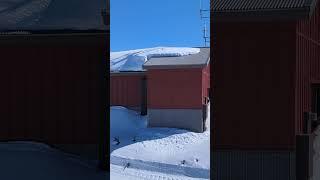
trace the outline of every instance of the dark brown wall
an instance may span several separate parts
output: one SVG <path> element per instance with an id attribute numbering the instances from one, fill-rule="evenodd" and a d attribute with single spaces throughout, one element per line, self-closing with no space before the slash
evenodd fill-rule
<path id="1" fill-rule="evenodd" d="M 105 35 L 101 34 L 91 35 L 55 35 L 9 36 L 0 36 L 0 52 L 1 56 L 0 75 L 0 81 L 1 85 L 0 92 L 0 141 L 13 140 L 32 140 L 41 141 L 47 143 L 63 143 L 70 144 L 97 143 L 99 139 L 98 134 L 98 125 L 105 116 L 107 104 L 105 104 L 105 81 L 103 76 L 106 71 L 105 59 L 106 51 Z"/>
<path id="2" fill-rule="evenodd" d="M 296 93 L 296 107 L 295 105 L 296 130 L 297 134 L 302 132 L 303 112 L 307 112 L 311 111 L 311 83 L 320 83 L 320 6 L 318 1 L 318 7 L 315 11 L 313 16 L 309 20 L 305 20 L 299 21 L 297 25 L 296 40 L 297 49 L 296 56 Z"/>
<path id="3" fill-rule="evenodd" d="M 213 53 L 212 61 L 213 63 L 213 75 L 212 79 L 214 102 L 214 114 L 213 125 L 214 141 L 213 145 L 215 149 L 233 148 L 234 149 L 289 149 L 294 147 L 294 96 L 294 71 L 295 49 L 295 23 L 273 22 L 265 22 L 261 23 L 249 22 L 230 22 L 228 23 L 214 23 L 212 27 L 214 32 Z"/>
<path id="4" fill-rule="evenodd" d="M 142 86 L 142 78 L 145 77 L 145 73 L 112 73 L 110 77 L 110 105 L 115 106 L 119 105 L 120 106 L 131 107 L 135 108 L 141 106 L 141 102 Z"/>

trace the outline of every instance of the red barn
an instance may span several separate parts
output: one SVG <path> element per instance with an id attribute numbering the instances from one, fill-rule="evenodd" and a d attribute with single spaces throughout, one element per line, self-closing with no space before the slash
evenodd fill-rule
<path id="1" fill-rule="evenodd" d="M 214 0 L 212 4 L 211 16 L 213 37 L 212 46 L 213 94 L 214 98 L 213 143 L 216 179 L 263 179 L 282 180 L 299 178 L 303 176 L 312 176 L 312 173 L 304 175 L 301 167 L 313 164 L 312 159 L 306 164 L 299 163 L 301 159 L 300 149 L 297 138 L 302 134 L 307 133 L 312 137 L 313 130 L 305 131 L 304 112 L 314 112 L 320 114 L 319 102 L 320 62 L 320 3 L 315 0 L 295 0 L 274 1 L 258 0 L 254 1 L 244 0 L 235 1 L 231 0 Z M 312 147 L 312 142 L 308 148 Z"/>
<path id="2" fill-rule="evenodd" d="M 208 100 L 208 90 L 210 86 L 209 81 L 209 59 L 210 48 L 200 48 L 200 52 L 192 55 L 177 57 L 163 57 L 151 58 L 143 65 L 144 71 L 140 72 L 111 72 L 111 88 L 110 97 L 111 105 L 119 105 L 131 108 L 142 108 L 142 114 L 146 114 L 146 108 L 149 119 L 148 125 L 151 127 L 174 127 L 187 129 L 198 132 L 203 132 L 205 127 L 206 112 Z"/>
<path id="3" fill-rule="evenodd" d="M 0 53 L 2 62 L 0 68 L 0 80 L 1 84 L 0 95 L 0 141 L 13 141 L 20 140 L 36 141 L 59 147 L 66 150 L 70 148 L 72 152 L 88 155 L 89 158 L 98 159 L 99 152 L 100 165 L 106 167 L 106 161 L 107 142 L 106 133 L 107 123 L 106 110 L 107 104 L 105 75 L 107 71 L 105 57 L 109 47 L 106 41 L 108 30 L 104 24 L 101 12 L 107 5 L 103 1 L 81 2 L 74 0 L 67 1 L 57 0 L 55 1 L 18 1 L 2 4 L 0 15 Z M 109 11 L 104 11 L 107 17 Z"/>

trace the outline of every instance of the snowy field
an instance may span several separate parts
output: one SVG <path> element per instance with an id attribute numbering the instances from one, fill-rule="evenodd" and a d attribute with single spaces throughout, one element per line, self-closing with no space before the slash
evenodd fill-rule
<path id="1" fill-rule="evenodd" d="M 185 130 L 170 128 L 147 128 L 147 117 L 140 116 L 137 112 L 121 107 L 111 107 L 111 133 L 110 140 L 112 143 L 110 147 L 111 155 L 110 161 L 111 165 L 111 179 L 119 179 L 123 180 L 128 179 L 175 179 L 179 180 L 192 179 L 209 179 L 210 175 L 210 129 L 202 133 L 196 133 Z"/>
<path id="2" fill-rule="evenodd" d="M 177 47 L 157 47 L 153 48 L 149 48 L 132 50 L 127 51 L 113 52 L 110 53 L 110 71 L 141 71 L 143 70 L 142 65 L 148 60 L 153 57 L 176 57 L 189 55 L 196 54 L 200 52 L 199 48 Z"/>

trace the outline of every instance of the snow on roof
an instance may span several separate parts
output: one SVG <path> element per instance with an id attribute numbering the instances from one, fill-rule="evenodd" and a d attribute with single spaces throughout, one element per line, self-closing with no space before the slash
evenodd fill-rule
<path id="1" fill-rule="evenodd" d="M 111 52 L 110 55 L 110 71 L 142 71 L 143 69 L 143 64 L 149 60 L 150 58 L 163 57 L 178 57 L 190 55 L 199 53 L 200 49 L 198 48 L 180 47 L 157 47 L 153 48 L 149 48 L 132 50 L 127 51 L 115 52 Z"/>
<path id="2" fill-rule="evenodd" d="M 19 0 L 1 0 L 0 5 L 0 31 L 25 30 L 63 30 L 67 29 L 78 30 L 105 30 L 106 28 L 103 22 L 102 11 L 106 6 L 106 0 L 93 0 L 89 1 L 85 0 Z"/>
<path id="3" fill-rule="evenodd" d="M 202 47 L 204 48 L 200 48 L 200 52 L 196 54 L 185 56 L 176 57 L 174 58 L 170 57 L 152 58 L 145 63 L 143 64 L 143 68 L 146 69 L 168 69 L 189 68 L 202 68 L 206 67 L 209 63 L 210 59 L 210 48 L 206 47 Z"/>

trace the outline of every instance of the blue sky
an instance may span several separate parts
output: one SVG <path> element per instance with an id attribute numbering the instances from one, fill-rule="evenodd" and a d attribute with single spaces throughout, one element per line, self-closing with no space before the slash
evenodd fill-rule
<path id="1" fill-rule="evenodd" d="M 203 26 L 204 22 L 200 18 L 200 0 L 110 0 L 110 39 L 111 51 L 118 51 L 159 46 L 171 46 L 196 47 L 204 45 L 203 34 Z M 202 5 L 203 9 L 209 9 L 209 0 L 202 0 Z M 209 30 L 209 22 L 207 18 L 207 27 Z"/>

